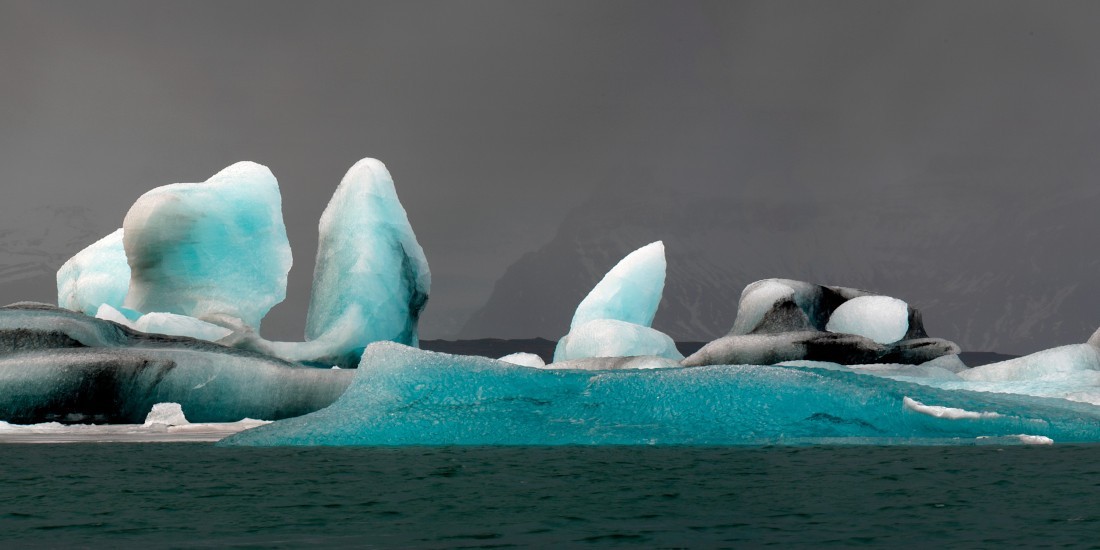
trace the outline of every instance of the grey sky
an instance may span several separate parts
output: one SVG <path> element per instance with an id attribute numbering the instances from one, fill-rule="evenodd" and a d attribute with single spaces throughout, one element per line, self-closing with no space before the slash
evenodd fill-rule
<path id="1" fill-rule="evenodd" d="M 299 338 L 309 293 L 318 218 L 342 174 L 359 158 L 372 155 L 386 162 L 433 269 L 433 294 L 421 326 L 424 337 L 452 336 L 488 298 L 494 283 L 515 260 L 550 241 L 570 212 L 594 201 L 664 187 L 689 196 L 804 197 L 806 207 L 837 207 L 831 197 L 844 196 L 852 209 L 873 204 L 867 197 L 915 193 L 963 205 L 974 216 L 1029 204 L 1039 189 L 1067 193 L 1093 185 L 1100 134 L 1100 35 L 1094 31 L 1100 6 L 1086 3 L 870 2 L 300 2 L 0 2 L 0 226 L 39 205 L 79 206 L 89 210 L 104 234 L 119 225 L 131 201 L 151 187 L 179 181 L 200 181 L 238 159 L 266 163 L 279 179 L 295 262 L 286 301 L 264 323 L 269 338 Z M 36 296 L 0 296 L 6 302 L 24 298 L 50 299 L 52 280 L 22 287 Z"/>

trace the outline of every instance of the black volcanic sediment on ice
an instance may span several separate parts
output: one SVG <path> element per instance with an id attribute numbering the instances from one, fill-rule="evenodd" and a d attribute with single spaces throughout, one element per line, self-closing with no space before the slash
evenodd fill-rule
<path id="1" fill-rule="evenodd" d="M 668 261 L 668 283 L 653 326 L 680 341 L 705 341 L 729 332 L 742 288 L 756 279 L 780 277 L 857 287 L 903 299 L 922 311 L 928 331 L 958 343 L 963 349 L 1021 353 L 1086 340 L 1099 323 L 1100 297 L 1092 285 L 1100 271 L 1100 256 L 1086 246 L 1092 236 L 1100 234 L 1100 188 L 1048 195 L 1041 190 L 964 204 L 941 201 L 930 193 L 895 191 L 876 197 L 861 197 L 858 208 L 852 198 L 839 195 L 774 197 L 724 196 L 691 199 L 672 192 L 641 192 L 633 196 L 596 198 L 572 213 L 551 242 L 517 260 L 497 283 L 487 303 L 471 317 L 459 337 L 556 338 L 566 333 L 573 309 L 598 279 L 627 252 L 651 240 L 664 239 Z M 1060 223 L 1052 226 L 1046 221 L 1057 215 Z"/>

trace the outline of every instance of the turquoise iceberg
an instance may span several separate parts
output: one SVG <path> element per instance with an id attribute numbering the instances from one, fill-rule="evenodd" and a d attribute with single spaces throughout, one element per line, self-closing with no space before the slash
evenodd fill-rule
<path id="1" fill-rule="evenodd" d="M 1100 441 L 1100 407 L 1060 399 L 947 390 L 848 371 L 785 366 L 734 365 L 619 371 L 546 370 L 523 367 L 489 359 L 433 353 L 391 343 L 376 343 L 368 347 L 350 388 L 328 408 L 237 434 L 223 441 L 222 445 L 496 445 L 635 444 L 747 445 L 826 442 L 871 443 L 974 442 L 982 438 L 1012 438 L 1023 435 L 1063 442 Z"/>

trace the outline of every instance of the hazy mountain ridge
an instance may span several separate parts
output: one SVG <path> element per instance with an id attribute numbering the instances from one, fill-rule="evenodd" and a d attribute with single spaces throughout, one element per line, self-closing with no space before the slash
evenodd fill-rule
<path id="1" fill-rule="evenodd" d="M 56 302 L 56 272 L 73 254 L 105 236 L 109 232 L 94 216 L 91 210 L 80 206 L 56 206 L 30 209 L 13 216 L 5 217 L 0 223 L 0 300 L 5 304 L 26 300 Z"/>
<path id="2" fill-rule="evenodd" d="M 844 196 L 767 198 L 736 196 L 688 198 L 660 191 L 633 198 L 595 199 L 572 213 L 550 244 L 517 260 L 500 279 L 485 306 L 472 315 L 459 337 L 559 337 L 566 332 L 574 308 L 605 272 L 630 251 L 657 239 L 665 240 L 669 266 L 665 294 L 653 325 L 679 341 L 704 341 L 726 333 L 732 325 L 741 290 L 747 283 L 772 276 L 862 288 L 902 298 L 922 311 L 930 334 L 955 340 L 966 350 L 995 350 L 1015 354 L 1084 340 L 1100 323 L 1100 295 L 1090 286 L 1100 272 L 1100 258 L 1082 244 L 1100 232 L 1100 222 L 1093 214 L 1100 205 L 1100 193 L 1089 188 L 1056 196 L 1037 193 L 997 198 L 1000 202 L 952 202 L 949 197 L 935 200 L 917 191 L 896 190 L 868 199 L 872 205 L 858 210 L 846 209 Z M 778 237 L 785 245 L 778 250 L 765 245 Z"/>

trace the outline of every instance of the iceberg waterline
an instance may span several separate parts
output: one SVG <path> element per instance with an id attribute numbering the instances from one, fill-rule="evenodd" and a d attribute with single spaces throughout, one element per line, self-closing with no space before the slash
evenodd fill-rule
<path id="1" fill-rule="evenodd" d="M 943 441 L 953 439 L 970 442 L 982 437 L 1040 436 L 1059 442 L 1100 441 L 1100 407 L 1051 398 L 939 389 L 924 385 L 846 371 L 787 366 L 737 365 L 595 372 L 532 369 L 483 358 L 450 356 L 387 343 L 370 345 L 350 387 L 333 405 L 311 414 L 274 423 L 224 439 L 222 445 L 270 445 L 537 444 L 693 444 L 704 445 L 810 443 L 841 438 L 854 443 Z M 978 413 L 931 415 L 923 407 Z"/>
<path id="2" fill-rule="evenodd" d="M 745 444 L 825 441 L 906 442 L 1016 438 L 1031 441 L 1100 441 L 1100 331 L 1086 344 L 1058 348 L 1016 360 L 969 370 L 957 360 L 958 345 L 926 334 L 919 312 L 901 300 L 861 290 L 782 279 L 761 280 L 744 288 L 731 332 L 684 359 L 670 337 L 650 327 L 663 291 L 667 261 L 660 241 L 639 248 L 617 263 L 581 302 L 549 365 L 531 354 L 514 354 L 497 360 L 428 353 L 400 344 L 418 344 L 417 323 L 430 291 L 430 270 L 385 166 L 375 159 L 362 159 L 347 172 L 319 222 L 319 248 L 304 342 L 270 342 L 258 334 L 263 315 L 284 297 L 290 261 L 277 182 L 266 166 L 239 162 L 200 184 L 175 184 L 151 190 L 132 206 L 122 229 L 77 254 L 58 271 L 58 302 L 79 314 L 31 304 L 0 309 L 0 397 L 0 421 L 137 422 L 158 402 L 173 402 L 198 422 L 232 422 L 246 417 L 280 421 L 225 442 L 244 445 L 503 444 Z"/>

